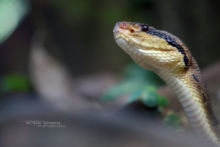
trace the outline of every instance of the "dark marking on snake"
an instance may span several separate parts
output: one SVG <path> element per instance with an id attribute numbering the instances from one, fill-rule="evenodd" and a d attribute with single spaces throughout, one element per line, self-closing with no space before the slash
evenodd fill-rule
<path id="1" fill-rule="evenodd" d="M 148 26 L 150 25 L 145 24 L 141 24 L 139 25 L 143 28 L 141 30 L 149 34 L 162 38 L 169 44 L 174 47 L 176 47 L 181 54 L 183 54 L 184 57 L 183 60 L 187 69 L 188 65 L 189 67 L 189 59 L 186 54 L 185 51 L 182 46 L 175 41 L 175 39 L 174 39 L 170 36 L 167 34 L 155 29 L 156 28 L 150 27 Z"/>
<path id="2" fill-rule="evenodd" d="M 197 82 L 199 82 L 199 80 L 197 76 L 193 74 L 192 75 L 193 79 Z"/>
<path id="3" fill-rule="evenodd" d="M 207 99 L 204 93 L 202 93 L 203 101 L 206 102 L 207 100 Z"/>

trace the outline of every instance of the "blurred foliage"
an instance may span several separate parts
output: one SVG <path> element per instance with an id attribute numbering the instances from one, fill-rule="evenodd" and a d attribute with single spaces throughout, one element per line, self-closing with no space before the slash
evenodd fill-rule
<path id="1" fill-rule="evenodd" d="M 90 15 L 91 10 L 92 6 L 92 3 L 86 0 L 67 0 L 63 1 L 57 0 L 53 0 L 52 5 L 56 6 L 55 7 L 59 9 L 62 14 L 63 17 L 64 15 L 64 19 L 68 19 L 70 20 L 77 19 L 81 19 L 85 18 L 89 15 Z"/>
<path id="2" fill-rule="evenodd" d="M 138 99 L 140 99 L 144 105 L 145 104 L 148 107 L 152 108 L 155 107 L 164 107 L 168 105 L 168 100 L 164 97 L 158 94 L 155 87 L 153 86 L 147 86 L 145 87 L 140 90 L 138 90 L 132 93 L 129 97 L 129 102 L 132 102 Z"/>
<path id="3" fill-rule="evenodd" d="M 167 125 L 178 128 L 181 124 L 181 117 L 175 113 L 171 111 L 170 112 L 169 111 L 163 121 L 163 122 Z"/>
<path id="4" fill-rule="evenodd" d="M 26 76 L 22 74 L 18 74 L 12 73 L 14 74 L 8 74 L 4 76 L 1 77 L 0 82 L 0 93 L 4 93 L 19 92 L 25 92 L 30 90 L 30 83 L 27 77 L 28 76 Z"/>
<path id="5" fill-rule="evenodd" d="M 0 43 L 1 43 L 9 37 L 13 31 L 14 31 L 21 20 L 27 13 L 29 9 L 28 2 L 27 0 L 1 0 L 0 3 L 0 19 L 1 17 L 0 26 Z"/>
<path id="6" fill-rule="evenodd" d="M 150 107 L 163 107 L 167 105 L 168 101 L 165 97 L 161 96 L 157 93 L 156 88 L 157 87 L 163 84 L 163 82 L 152 72 L 144 69 L 135 64 L 131 64 L 124 69 L 123 74 L 123 80 L 117 84 L 108 89 L 102 96 L 101 99 L 104 100 L 112 100 L 118 98 L 122 95 L 128 94 L 128 101 L 129 103 L 139 99 L 147 106 Z"/>
<path id="7" fill-rule="evenodd" d="M 156 111 L 160 113 L 160 114 L 163 118 L 163 123 L 172 127 L 177 128 L 181 125 L 181 117 L 177 114 L 166 108 L 165 110 L 165 107 L 167 107 L 169 102 L 167 98 L 158 94 L 157 90 L 158 86 L 160 86 L 164 84 L 164 82 L 154 73 L 150 71 L 144 69 L 133 63 L 128 66 L 124 69 L 122 74 L 123 76 L 123 80 L 118 83 L 119 84 L 114 85 L 108 89 L 107 90 L 102 96 L 101 99 L 105 101 L 112 100 L 119 98 L 123 95 L 128 95 L 127 102 L 130 103 L 139 100 L 148 108 L 157 108 Z"/>

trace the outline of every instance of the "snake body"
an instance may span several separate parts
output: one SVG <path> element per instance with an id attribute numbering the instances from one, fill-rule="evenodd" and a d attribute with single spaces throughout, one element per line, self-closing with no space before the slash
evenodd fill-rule
<path id="1" fill-rule="evenodd" d="M 220 143 L 219 136 L 217 132 L 218 128 L 218 122 L 216 118 L 213 113 L 211 106 L 210 101 L 207 95 L 206 89 L 201 76 L 200 70 L 195 60 L 186 46 L 182 42 L 179 38 L 167 32 L 155 29 L 155 28 L 146 24 L 131 22 L 118 22 L 115 26 L 113 31 L 116 42 L 125 52 L 129 54 L 132 59 L 138 64 L 144 68 L 154 71 L 157 74 L 170 86 L 177 96 L 185 112 L 191 126 L 196 133 L 219 145 Z"/>

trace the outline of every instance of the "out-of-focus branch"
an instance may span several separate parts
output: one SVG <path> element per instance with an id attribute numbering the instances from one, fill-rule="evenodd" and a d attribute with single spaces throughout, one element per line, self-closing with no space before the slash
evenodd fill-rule
<path id="1" fill-rule="evenodd" d="M 96 74 L 86 76 L 86 75 L 82 76 L 78 78 L 72 77 L 65 66 L 57 60 L 50 54 L 47 51 L 45 47 L 40 39 L 38 39 L 43 37 L 36 36 L 33 40 L 30 53 L 30 73 L 32 82 L 34 87 L 39 95 L 46 101 L 50 102 L 54 106 L 63 110 L 82 109 L 101 108 L 99 99 L 98 99 L 104 90 L 115 82 L 117 81 L 117 77 L 108 73 Z"/>

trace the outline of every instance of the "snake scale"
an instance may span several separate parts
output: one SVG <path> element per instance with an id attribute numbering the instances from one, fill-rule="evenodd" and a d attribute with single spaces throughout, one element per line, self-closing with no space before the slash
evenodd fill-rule
<path id="1" fill-rule="evenodd" d="M 206 89 L 201 76 L 200 70 L 197 63 L 191 54 L 189 50 L 183 43 L 180 39 L 173 35 L 165 31 L 158 30 L 153 27 L 146 24 L 139 23 L 133 22 L 127 22 L 125 21 L 116 23 L 113 31 L 115 40 L 118 45 L 138 64 L 144 68 L 153 71 L 158 75 L 170 86 L 177 96 L 185 112 L 189 122 L 192 128 L 196 133 L 206 138 L 210 141 L 218 145 L 220 144 L 218 132 L 218 122 L 212 110 L 211 106 L 210 101 L 207 95 Z"/>

